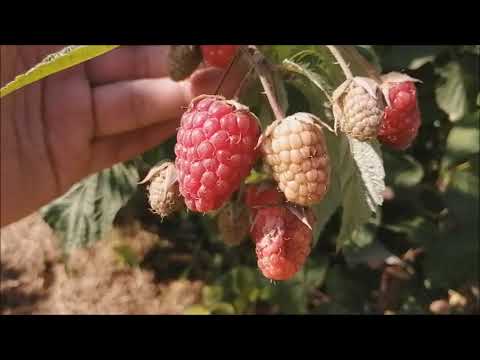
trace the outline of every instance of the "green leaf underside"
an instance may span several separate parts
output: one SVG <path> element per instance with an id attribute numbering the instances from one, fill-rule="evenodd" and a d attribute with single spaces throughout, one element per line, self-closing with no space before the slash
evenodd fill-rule
<path id="1" fill-rule="evenodd" d="M 0 89 L 0 98 L 5 96 L 19 89 L 42 79 L 46 77 L 104 54 L 118 47 L 120 45 L 86 45 L 73 45 L 67 47 L 56 53 L 48 55 L 43 61 L 27 71 L 27 72 L 17 76 L 14 80 Z"/>
<path id="2" fill-rule="evenodd" d="M 67 251 L 74 247 L 89 245 L 100 238 L 111 228 L 113 220 L 118 210 L 125 204 L 136 189 L 139 178 L 136 167 L 131 164 L 118 164 L 109 169 L 97 173 L 76 184 L 64 195 L 41 209 L 44 220 L 57 232 L 61 235 L 64 247 Z"/>
<path id="3" fill-rule="evenodd" d="M 438 72 L 443 80 L 443 82 L 436 90 L 436 97 L 439 107 L 449 115 L 449 119 L 453 122 L 457 121 L 464 117 L 468 109 L 468 104 L 467 91 L 465 81 L 465 76 L 461 64 L 457 62 L 451 62 L 439 69 Z"/>

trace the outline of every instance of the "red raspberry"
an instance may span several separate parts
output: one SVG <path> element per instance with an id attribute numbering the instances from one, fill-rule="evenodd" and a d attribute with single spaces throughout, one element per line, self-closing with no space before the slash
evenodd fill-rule
<path id="1" fill-rule="evenodd" d="M 312 238 L 312 230 L 295 216 L 288 208 L 279 206 L 260 208 L 255 218 L 251 233 L 252 238 L 256 244 L 257 264 L 264 276 L 273 280 L 287 280 L 291 278 L 301 269 L 310 253 Z M 307 216 L 312 222 L 313 218 L 311 210 L 307 210 Z"/>
<path id="2" fill-rule="evenodd" d="M 409 147 L 417 136 L 421 123 L 421 118 L 417 100 L 415 83 L 406 80 L 405 82 L 393 84 L 389 89 L 388 94 L 391 105 L 385 108 L 384 117 L 380 126 L 378 137 L 379 141 L 388 146 L 396 150 L 403 150 Z"/>
<path id="3" fill-rule="evenodd" d="M 192 100 L 187 110 L 182 117 L 175 148 L 176 159 L 175 164 L 178 174 L 180 192 L 184 198 L 187 206 L 191 211 L 206 212 L 217 209 L 236 191 L 245 177 L 249 174 L 255 160 L 255 147 L 257 143 L 260 131 L 257 118 L 249 111 L 247 107 L 219 96 L 203 95 Z"/>
<path id="4" fill-rule="evenodd" d="M 207 64 L 211 66 L 223 68 L 227 68 L 234 56 L 236 52 L 239 45 L 202 45 L 201 48 L 204 60 Z"/>
<path id="5" fill-rule="evenodd" d="M 250 208 L 255 208 L 264 206 L 268 206 L 279 205 L 285 202 L 284 194 L 278 189 L 271 185 L 266 183 L 263 183 L 259 185 L 249 185 L 246 189 L 245 200 L 245 204 Z"/>

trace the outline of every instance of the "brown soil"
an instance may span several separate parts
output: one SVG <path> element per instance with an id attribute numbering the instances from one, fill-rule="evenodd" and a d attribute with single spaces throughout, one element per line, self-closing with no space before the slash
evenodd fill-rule
<path id="1" fill-rule="evenodd" d="M 63 255 L 57 239 L 49 227 L 37 213 L 1 230 L 0 287 L 0 314 L 180 314 L 189 306 L 199 301 L 202 285 L 199 281 L 178 280 L 159 283 L 155 281 L 155 275 L 152 270 L 128 265 L 123 257 L 119 255 L 118 248 L 127 249 L 134 261 L 139 263 L 152 248 L 162 240 L 156 234 L 146 231 L 137 224 L 114 230 L 106 237 L 90 248 L 73 250 L 67 261 Z"/>

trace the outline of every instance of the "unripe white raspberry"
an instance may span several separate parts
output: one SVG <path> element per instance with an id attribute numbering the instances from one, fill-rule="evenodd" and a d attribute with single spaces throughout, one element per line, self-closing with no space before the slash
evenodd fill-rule
<path id="1" fill-rule="evenodd" d="M 336 122 L 342 132 L 360 141 L 364 141 L 376 139 L 383 116 L 385 105 L 384 97 L 378 85 L 371 79 L 360 77 L 356 77 L 345 82 L 334 92 L 333 96 L 334 104 L 333 108 Z"/>
<path id="2" fill-rule="evenodd" d="M 322 128 L 316 123 L 313 115 L 306 113 L 297 113 L 282 120 L 276 121 L 269 126 L 260 140 L 265 163 L 271 167 L 273 176 L 288 201 L 304 206 L 309 206 L 321 201 L 328 189 L 330 174 L 330 164 L 325 139 Z"/>
<path id="3" fill-rule="evenodd" d="M 164 162 L 153 167 L 149 172 L 145 178 L 140 184 L 150 182 L 148 186 L 148 197 L 149 203 L 153 212 L 161 216 L 162 218 L 167 216 L 176 211 L 180 210 L 183 206 L 183 200 L 180 195 L 175 166 L 173 162 Z"/>

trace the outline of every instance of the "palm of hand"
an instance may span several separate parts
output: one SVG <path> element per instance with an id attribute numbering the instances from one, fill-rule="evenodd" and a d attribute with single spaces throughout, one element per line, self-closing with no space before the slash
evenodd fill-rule
<path id="1" fill-rule="evenodd" d="M 28 86 L 6 97 L 1 100 L 1 174 L 9 174 L 1 179 L 1 201 L 2 225 L 15 220 L 67 191 L 70 186 L 84 177 L 118 162 L 127 160 L 162 142 L 174 134 L 183 109 L 193 97 L 201 93 L 212 93 L 222 74 L 218 69 L 202 69 L 187 82 L 176 83 L 168 79 L 166 71 L 166 55 L 169 48 L 161 46 L 119 48 L 106 55 L 51 76 L 41 81 Z M 46 55 L 61 48 L 49 46 L 30 46 L 26 47 L 2 47 L 2 65 L 1 86 L 37 63 Z M 243 71 L 233 73 L 225 87 L 226 95 L 233 93 Z"/>

